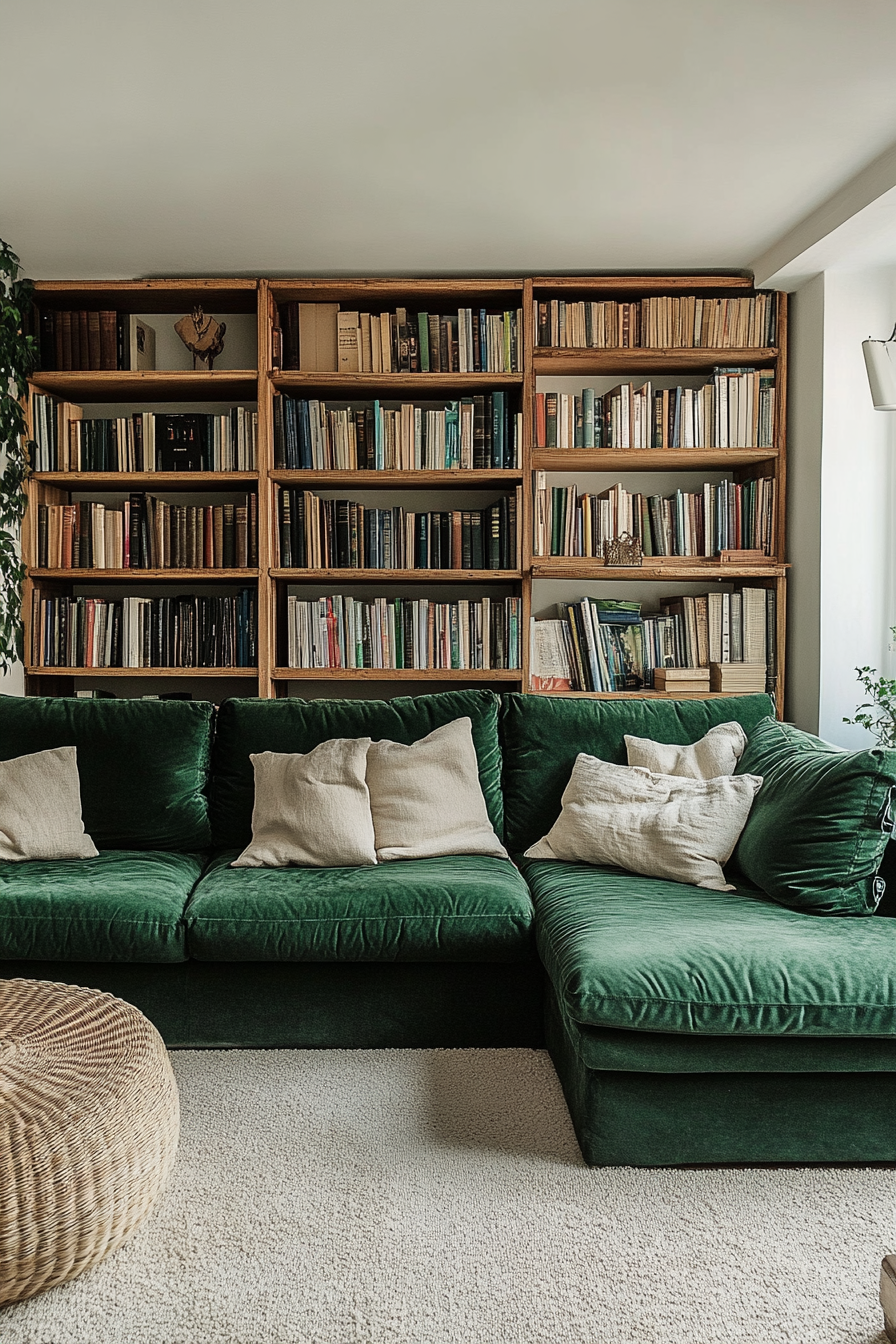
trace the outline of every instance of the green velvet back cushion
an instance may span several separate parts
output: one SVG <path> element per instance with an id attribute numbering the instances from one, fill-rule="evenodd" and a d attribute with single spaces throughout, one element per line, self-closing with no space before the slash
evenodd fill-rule
<path id="1" fill-rule="evenodd" d="M 786 724 L 769 720 L 754 727 L 736 773 L 757 773 L 764 779 L 733 857 L 733 866 L 751 883 L 785 906 L 817 914 L 873 914 L 877 901 L 873 884 L 888 836 L 881 831 L 881 818 L 891 786 L 896 782 L 896 752 L 877 749 L 848 753 Z"/>
<path id="2" fill-rule="evenodd" d="M 693 744 L 715 725 L 737 720 L 748 734 L 759 721 L 774 712 L 770 698 L 764 694 L 724 699 L 681 701 L 639 698 L 614 701 L 509 694 L 505 696 L 502 717 L 502 749 L 504 756 L 505 843 L 511 852 L 523 851 L 546 833 L 560 813 L 562 796 L 578 753 L 584 752 L 615 764 L 628 764 L 624 738 L 626 733 L 665 743 Z"/>
<path id="3" fill-rule="evenodd" d="M 0 696 L 0 759 L 4 760 L 60 746 L 75 745 L 81 789 L 82 813 L 85 827 L 99 849 L 119 849 L 189 851 L 208 847 L 210 836 L 206 791 L 210 758 L 213 706 L 205 702 L 145 701 L 137 699 L 95 700 Z"/>
<path id="4" fill-rule="evenodd" d="M 456 718 L 470 717 L 479 767 L 479 776 L 491 822 L 500 837 L 503 829 L 503 806 L 501 790 L 501 762 L 497 728 L 499 700 L 493 692 L 482 690 L 459 690 L 416 697 L 400 697 L 387 701 L 355 700 L 304 700 L 293 698 L 271 701 L 236 699 L 226 701 L 219 709 L 213 765 L 212 816 L 213 843 L 220 847 L 245 847 L 251 839 L 251 821 L 254 798 L 254 775 L 249 755 L 257 752 L 306 753 L 325 740 L 367 736 L 410 744 Z"/>

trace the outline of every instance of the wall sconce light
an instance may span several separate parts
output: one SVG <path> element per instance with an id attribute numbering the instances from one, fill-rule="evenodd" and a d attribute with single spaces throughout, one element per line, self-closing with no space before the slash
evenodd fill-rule
<path id="1" fill-rule="evenodd" d="M 868 378 L 875 410 L 896 410 L 896 325 L 893 332 L 888 340 L 884 341 L 868 339 L 862 343 Z"/>

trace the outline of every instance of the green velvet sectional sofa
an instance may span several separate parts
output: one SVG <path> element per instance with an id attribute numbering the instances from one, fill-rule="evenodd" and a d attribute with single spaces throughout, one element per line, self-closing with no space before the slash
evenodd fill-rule
<path id="1" fill-rule="evenodd" d="M 94 861 L 0 863 L 0 974 L 87 984 L 118 994 L 142 1008 L 173 1047 L 548 1046 L 562 1083 L 584 1156 L 589 1163 L 647 1165 L 743 1161 L 896 1160 L 896 921 L 886 917 L 829 917 L 790 910 L 739 880 L 737 893 L 722 893 L 588 865 L 522 858 L 523 851 L 550 828 L 578 752 L 625 764 L 625 733 L 671 743 L 694 743 L 716 724 L 735 719 L 749 732 L 773 711 L 766 695 L 703 701 L 596 701 L 460 690 L 392 701 L 231 700 L 222 704 L 0 697 L 0 760 L 66 744 L 77 747 L 84 823 L 101 853 Z M 232 869 L 229 863 L 251 838 L 254 751 L 305 752 L 328 738 L 369 736 L 411 743 L 460 716 L 470 716 L 489 818 L 516 862 L 467 855 L 351 869 Z"/>

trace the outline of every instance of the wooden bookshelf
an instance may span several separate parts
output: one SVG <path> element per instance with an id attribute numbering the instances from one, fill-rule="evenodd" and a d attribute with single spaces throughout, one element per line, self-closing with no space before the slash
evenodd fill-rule
<path id="1" fill-rule="evenodd" d="M 223 491 L 239 491 L 241 487 L 254 486 L 260 477 L 258 471 L 232 472 L 34 472 L 30 479 L 35 484 L 54 486 L 69 491 L 90 493 L 104 491 L 129 493 L 135 490 L 177 490 L 203 493 L 208 490 Z"/>
<path id="2" fill-rule="evenodd" d="M 472 489 L 486 489 L 492 486 L 515 486 L 523 480 L 523 471 L 506 469 L 471 470 L 457 468 L 448 470 L 382 470 L 330 471 L 273 469 L 269 478 L 276 483 L 308 488 L 321 487 L 331 488 L 349 486 L 355 491 L 394 490 L 425 490 L 429 488 Z"/>
<path id="3" fill-rule="evenodd" d="M 523 576 L 521 570 L 457 569 L 368 569 L 342 567 L 322 569 L 273 568 L 269 571 L 272 578 L 297 582 L 333 583 L 344 585 L 355 583 L 436 583 L 449 584 L 466 581 L 487 584 L 494 582 L 520 582 Z"/>
<path id="4" fill-rule="evenodd" d="M 203 497 L 258 492 L 258 567 L 249 569 L 38 569 L 33 506 L 24 524 L 26 650 L 32 648 L 32 593 L 68 594 L 109 584 L 109 594 L 140 593 L 146 583 L 196 591 L 233 583 L 257 591 L 257 668 L 83 668 L 26 666 L 26 692 L 47 695 L 88 679 L 151 679 L 159 684 L 195 676 L 214 684 L 239 677 L 247 692 L 274 698 L 313 683 L 369 682 L 371 695 L 383 695 L 390 683 L 475 684 L 529 690 L 529 618 L 544 602 L 545 585 L 574 585 L 581 595 L 606 582 L 625 597 L 627 584 L 652 584 L 673 595 L 679 585 L 774 587 L 777 597 L 778 710 L 783 713 L 786 586 L 786 295 L 778 295 L 777 344 L 772 348 L 547 348 L 537 346 L 532 302 L 543 298 L 633 301 L 656 296 L 746 297 L 754 293 L 749 275 L 608 275 L 461 278 L 345 277 L 38 282 L 36 302 L 49 310 L 88 309 L 181 316 L 198 302 L 212 315 L 253 314 L 258 349 L 256 367 L 202 371 L 36 371 L 33 390 L 76 404 L 130 404 L 135 409 L 174 405 L 255 404 L 259 408 L 256 469 L 239 472 L 35 472 L 27 483 L 31 506 L 135 491 Z M 668 473 L 670 493 L 683 473 L 721 473 L 738 482 L 769 475 L 777 482 L 775 550 L 767 562 L 649 556 L 638 568 L 615 569 L 595 560 L 533 554 L 532 471 L 574 478 L 588 473 Z M 471 600 L 496 589 L 520 597 L 521 666 L 512 670 L 284 668 L 287 592 L 344 591 L 357 584 L 375 597 L 377 585 L 433 598 L 450 586 L 468 585 Z M 441 501 L 457 491 L 484 498 L 516 494 L 519 566 L 508 570 L 287 569 L 278 565 L 277 492 L 283 486 L 361 499 L 367 491 L 403 498 L 416 491 L 431 498 L 425 509 L 459 508 Z M 708 380 L 717 366 L 774 370 L 777 430 L 772 446 L 759 448 L 549 449 L 534 447 L 534 393 L 555 378 L 632 380 L 636 376 Z M 516 467 L 470 470 L 288 470 L 274 465 L 274 402 L 279 394 L 344 402 L 442 402 L 504 390 L 509 411 L 522 411 L 523 433 Z M 273 367 L 272 350 L 278 305 L 294 302 L 340 304 L 343 311 L 457 313 L 458 307 L 522 313 L 519 372 L 403 372 L 299 371 Z M 585 698 L 715 698 L 716 692 L 540 692 Z"/>
<path id="5" fill-rule="evenodd" d="M 189 667 L 143 667 L 139 668 L 101 667 L 29 666 L 25 670 L 27 676 L 91 678 L 99 679 L 112 678 L 150 678 L 163 676 L 167 678 L 185 678 L 192 677 L 214 679 L 241 678 L 257 679 L 258 671 L 256 667 L 225 667 L 221 668 Z"/>
<path id="6" fill-rule="evenodd" d="M 258 579 L 259 572 L 257 568 L 135 568 L 120 569 L 86 568 L 32 569 L 32 577 L 37 580 L 48 579 L 75 582 L 80 584 L 125 581 L 133 584 L 146 581 L 159 582 L 195 582 L 199 583 L 218 582 L 244 582 Z"/>
<path id="7" fill-rule="evenodd" d="M 598 449 L 531 448 L 531 468 L 556 473 L 578 473 L 597 472 L 606 473 L 652 471 L 658 472 L 739 470 L 775 460 L 779 454 L 777 448 L 720 448 Z"/>
<path id="8" fill-rule="evenodd" d="M 382 400 L 389 400 L 406 393 L 422 400 L 434 400 L 455 393 L 463 394 L 502 388 L 517 388 L 522 386 L 524 375 L 513 373 L 467 372 L 443 373 L 439 372 L 393 373 L 321 373 L 279 372 L 271 375 L 271 383 L 280 390 L 303 392 L 318 392 L 324 396 L 363 399 L 378 397 Z"/>
<path id="9" fill-rule="evenodd" d="M 176 371 L 129 372 L 95 371 L 36 372 L 32 379 L 37 390 L 65 400 L 88 403 L 107 402 L 161 402 L 176 401 L 193 402 L 256 401 L 258 375 L 256 370 L 213 370 L 208 372 Z"/>

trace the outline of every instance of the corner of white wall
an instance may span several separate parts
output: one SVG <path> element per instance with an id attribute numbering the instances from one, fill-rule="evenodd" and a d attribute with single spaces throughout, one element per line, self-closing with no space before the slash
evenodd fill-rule
<path id="1" fill-rule="evenodd" d="M 889 674 L 895 665 L 889 630 L 896 621 L 896 589 L 892 572 L 896 551 L 893 540 L 896 433 L 896 413 L 874 411 L 861 348 L 864 338 L 888 336 L 896 317 L 896 267 L 877 267 L 859 270 L 831 270 L 824 274 L 824 358 L 820 509 L 820 667 L 818 735 L 845 747 L 867 747 L 874 739 L 863 729 L 845 724 L 863 698 L 856 679 L 856 667 L 867 665 Z"/>

